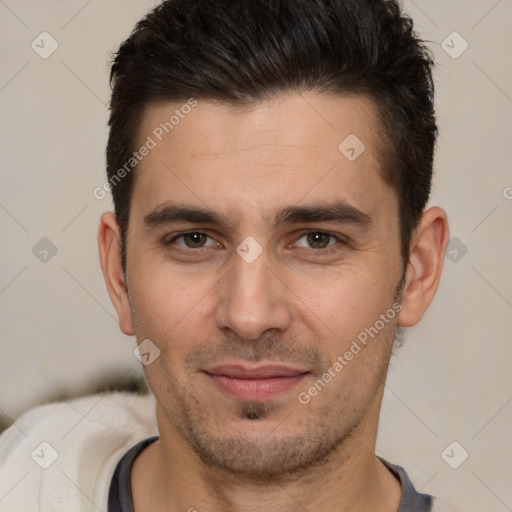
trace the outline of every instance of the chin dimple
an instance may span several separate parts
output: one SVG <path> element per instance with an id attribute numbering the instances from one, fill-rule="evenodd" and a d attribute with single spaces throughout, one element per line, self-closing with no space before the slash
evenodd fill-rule
<path id="1" fill-rule="evenodd" d="M 267 408 L 265 404 L 257 403 L 247 403 L 242 405 L 241 409 L 240 414 L 243 419 L 250 420 L 259 420 L 265 418 L 268 412 Z"/>
<path id="2" fill-rule="evenodd" d="M 250 420 L 257 420 L 261 417 L 260 416 L 257 412 L 253 411 L 249 411 L 245 413 L 244 418 Z"/>

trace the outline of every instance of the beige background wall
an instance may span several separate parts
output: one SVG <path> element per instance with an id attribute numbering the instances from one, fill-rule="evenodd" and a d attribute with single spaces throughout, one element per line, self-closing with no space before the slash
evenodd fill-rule
<path id="1" fill-rule="evenodd" d="M 457 512 L 505 512 L 512 509 L 512 373 L 509 368 L 512 357 L 512 143 L 511 0 L 417 0 L 404 3 L 437 58 L 437 98 L 440 132 L 432 204 L 442 205 L 449 214 L 453 238 L 438 296 L 421 324 L 407 332 L 405 345 L 393 357 L 381 420 L 377 453 L 406 467 L 418 489 L 445 497 Z M 129 33 L 136 20 L 155 4 L 151 1 L 91 0 L 56 1 L 0 0 L 0 43 L 3 51 L 0 72 L 0 228 L 2 236 L 0 275 L 1 346 L 0 369 L 0 421 L 6 424 L 28 408 L 53 398 L 92 392 L 105 382 L 121 384 L 142 374 L 132 353 L 134 341 L 121 334 L 100 273 L 96 245 L 96 230 L 100 214 L 111 207 L 110 199 L 97 200 L 91 191 L 104 183 L 104 157 L 108 98 L 108 56 Z M 57 50 L 45 60 L 30 47 L 35 38 L 39 53 L 51 50 L 52 40 L 37 38 L 44 30 L 59 44 Z M 466 450 L 470 457 L 456 469 L 451 469 L 461 461 Z"/>

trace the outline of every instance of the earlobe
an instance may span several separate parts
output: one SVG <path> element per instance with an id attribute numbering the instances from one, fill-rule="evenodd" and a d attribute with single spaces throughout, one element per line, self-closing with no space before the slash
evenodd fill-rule
<path id="1" fill-rule="evenodd" d="M 417 228 L 412 236 L 404 286 L 402 293 L 402 304 L 403 308 L 398 319 L 398 324 L 406 328 L 416 324 L 424 314 L 434 297 L 438 287 L 441 276 L 444 260 L 444 255 L 449 237 L 448 223 L 446 213 L 441 208 L 433 207 L 424 212 Z"/>
<path id="2" fill-rule="evenodd" d="M 121 241 L 119 229 L 115 216 L 112 212 L 107 212 L 102 215 L 98 232 L 98 244 L 100 263 L 110 298 L 118 314 L 120 330 L 127 335 L 133 335 L 133 328 L 131 318 L 131 311 L 129 298 L 123 272 L 121 257 Z"/>

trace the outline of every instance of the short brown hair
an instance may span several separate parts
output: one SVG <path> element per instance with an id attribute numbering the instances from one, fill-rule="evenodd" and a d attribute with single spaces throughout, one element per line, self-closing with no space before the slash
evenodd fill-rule
<path id="1" fill-rule="evenodd" d="M 240 103 L 264 99 L 280 91 L 314 91 L 341 94 L 367 94 L 376 102 L 383 130 L 382 175 L 396 190 L 399 203 L 401 247 L 404 264 L 408 259 L 410 238 L 430 195 L 434 149 L 437 133 L 433 101 L 432 59 L 430 53 L 414 32 L 412 20 L 403 14 L 396 0 L 166 0 L 142 19 L 116 53 L 111 70 L 110 131 L 107 148 L 107 176 L 109 181 L 132 156 L 143 110 L 150 103 L 157 101 L 185 101 L 190 97 Z M 125 247 L 134 174 L 129 172 L 112 189 L 116 217 L 121 230 L 123 265 L 126 269 Z"/>

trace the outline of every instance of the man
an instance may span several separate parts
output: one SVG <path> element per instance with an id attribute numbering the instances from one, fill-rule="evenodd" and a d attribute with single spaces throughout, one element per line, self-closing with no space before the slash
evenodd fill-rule
<path id="1" fill-rule="evenodd" d="M 439 282 L 448 235 L 446 214 L 439 208 L 425 209 L 429 195 L 436 133 L 431 72 L 432 60 L 396 2 L 381 0 L 217 0 L 169 0 L 150 12 L 121 46 L 113 62 L 110 134 L 107 150 L 108 189 L 112 190 L 116 211 L 102 216 L 98 237 L 101 265 L 122 332 L 136 337 L 139 357 L 155 400 L 118 394 L 47 406 L 28 413 L 3 436 L 4 468 L 32 482 L 22 510 L 195 511 L 296 511 L 301 510 L 405 512 L 435 510 L 435 499 L 416 491 L 403 469 L 375 456 L 377 428 L 387 369 L 398 327 L 416 325 L 432 300 Z M 14 497 L 5 503 L 6 510 L 17 510 Z M 34 469 L 38 457 L 47 467 Z"/>

